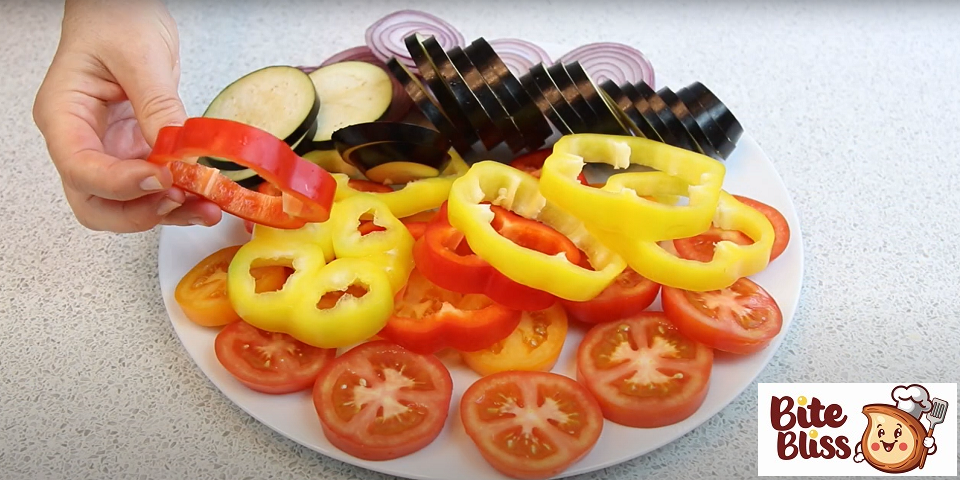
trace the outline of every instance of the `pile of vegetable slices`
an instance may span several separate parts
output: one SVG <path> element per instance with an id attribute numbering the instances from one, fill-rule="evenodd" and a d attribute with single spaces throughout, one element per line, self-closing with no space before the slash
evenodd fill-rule
<path id="1" fill-rule="evenodd" d="M 246 220 L 250 240 L 212 253 L 191 269 L 176 286 L 175 300 L 190 321 L 219 331 L 212 347 L 221 366 L 244 385 L 267 396 L 312 391 L 318 427 L 333 446 L 361 460 L 388 460 L 410 455 L 431 444 L 451 422 L 461 422 L 476 449 L 493 468 L 513 478 L 547 478 L 563 472 L 593 449 L 607 421 L 635 428 L 655 428 L 680 422 L 698 411 L 706 396 L 716 350 L 745 356 L 764 349 L 780 331 L 783 319 L 775 298 L 748 277 L 763 270 L 785 250 L 791 237 L 787 221 L 773 206 L 722 191 L 725 159 L 742 130 L 714 95 L 697 83 L 676 95 L 686 105 L 700 105 L 684 119 L 672 96 L 655 93 L 667 108 L 634 101 L 630 87 L 654 84 L 650 62 L 635 60 L 637 78 L 619 78 L 586 60 L 555 64 L 540 75 L 535 63 L 517 82 L 522 90 L 511 91 L 504 79 L 523 70 L 521 59 L 547 55 L 518 41 L 478 41 L 458 52 L 462 36 L 437 17 L 407 9 L 384 18 L 367 30 L 368 45 L 333 57 L 316 67 L 271 66 L 246 75 L 217 95 L 204 115 L 213 129 L 197 136 L 236 148 L 206 149 L 198 163 L 217 170 L 191 192 L 221 200 L 225 210 Z M 467 96 L 436 94 L 449 86 L 443 72 L 463 75 L 470 95 L 482 90 L 528 93 L 510 109 L 499 92 L 486 98 L 507 112 L 498 119 L 470 114 Z M 311 190 L 282 172 L 310 172 L 318 165 L 332 174 L 328 199 L 291 194 Z M 444 358 L 459 357 L 477 376 L 461 393 L 457 419 L 447 418 L 455 386 Z M 576 379 L 552 371 L 574 328 L 586 332 L 576 348 Z M 510 138 L 504 126 L 518 127 L 514 153 L 507 161 L 485 160 L 473 142 L 488 149 Z M 567 71 L 580 78 L 555 96 L 539 89 L 546 103 L 530 95 L 527 89 Z M 673 138 L 646 136 L 635 120 L 647 121 L 644 112 L 678 121 L 648 126 Z M 584 164 L 604 164 L 615 172 L 603 182 L 587 181 Z M 707 118 L 723 136 L 696 139 L 688 128 Z M 226 185 L 245 185 L 244 202 L 223 199 Z M 563 135 L 557 143 L 547 144 L 544 117 Z M 267 204 L 283 209 L 285 224 L 262 212 Z M 600 88 L 580 90 L 595 74 L 605 79 Z M 450 61 L 417 62 L 442 51 Z M 449 120 L 458 110 L 468 123 L 456 125 Z M 324 218 L 295 216 L 309 207 Z M 593 58 L 586 47 L 567 54 Z M 653 171 L 620 171 L 633 164 Z M 662 309 L 650 310 L 659 297 Z"/>

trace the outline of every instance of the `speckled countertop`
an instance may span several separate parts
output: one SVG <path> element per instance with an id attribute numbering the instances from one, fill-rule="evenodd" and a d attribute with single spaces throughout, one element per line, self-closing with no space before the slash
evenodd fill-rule
<path id="1" fill-rule="evenodd" d="M 250 70 L 271 63 L 308 64 L 361 41 L 364 28 L 385 13 L 402 6 L 428 10 L 452 22 L 469 36 L 520 37 L 561 44 L 614 40 L 639 46 L 666 75 L 681 82 L 700 80 L 718 92 L 773 161 L 789 189 L 800 215 L 806 258 L 804 288 L 795 321 L 777 355 L 759 377 L 760 382 L 955 382 L 960 380 L 960 274 L 957 239 L 960 228 L 960 160 L 956 141 L 960 127 L 960 97 L 955 89 L 960 72 L 960 6 L 953 4 L 822 2 L 602 2 L 588 8 L 571 1 L 395 2 L 204 2 L 183 0 L 170 5 L 182 31 L 182 94 L 190 114 L 197 115 L 222 85 Z M 56 46 L 61 9 L 59 2 L 0 2 L 0 267 L 0 478 L 322 478 L 327 479 L 386 478 L 313 453 L 258 423 L 220 394 L 187 356 L 166 317 L 157 280 L 157 232 L 121 236 L 86 231 L 74 221 L 30 113 L 34 95 Z M 695 431 L 647 456 L 583 478 L 734 478 L 756 476 L 756 385 L 752 385 L 735 402 Z"/>

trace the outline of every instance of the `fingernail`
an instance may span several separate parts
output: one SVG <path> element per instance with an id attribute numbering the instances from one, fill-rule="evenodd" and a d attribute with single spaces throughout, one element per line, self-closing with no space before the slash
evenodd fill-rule
<path id="1" fill-rule="evenodd" d="M 177 208 L 181 206 L 181 204 L 169 198 L 164 198 L 160 203 L 158 207 L 157 214 L 160 216 L 164 216 L 168 214 Z"/>
<path id="2" fill-rule="evenodd" d="M 142 190 L 149 192 L 161 190 L 163 189 L 162 185 L 159 179 L 154 176 L 150 176 L 141 181 L 139 185 Z"/>
<path id="3" fill-rule="evenodd" d="M 198 217 L 194 217 L 189 220 L 190 225 L 204 226 L 207 224 L 202 219 Z"/>

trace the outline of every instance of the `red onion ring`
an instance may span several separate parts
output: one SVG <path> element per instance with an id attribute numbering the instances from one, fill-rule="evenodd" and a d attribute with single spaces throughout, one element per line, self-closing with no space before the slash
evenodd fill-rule
<path id="1" fill-rule="evenodd" d="M 406 9 L 393 12 L 383 17 L 371 25 L 365 32 L 365 40 L 367 45 L 381 62 L 385 62 L 394 57 L 413 73 L 417 72 L 416 65 L 405 46 L 404 39 L 415 32 L 425 36 L 433 36 L 445 50 L 458 46 L 463 47 L 466 42 L 461 32 L 447 22 L 433 15 L 417 10 Z"/>
<path id="2" fill-rule="evenodd" d="M 412 107 L 414 103 L 401 84 L 390 72 L 386 64 L 377 57 L 369 47 L 364 45 L 350 48 L 327 58 L 317 67 L 307 66 L 296 67 L 308 74 L 320 68 L 333 64 L 348 61 L 361 61 L 375 65 L 382 69 L 391 80 L 393 93 L 391 105 L 383 117 L 383 121 L 397 121 L 405 117 Z"/>
<path id="3" fill-rule="evenodd" d="M 514 75 L 518 77 L 524 75 L 535 65 L 541 63 L 549 66 L 552 62 L 547 52 L 537 45 L 525 40 L 510 38 L 505 38 L 488 41 L 488 43 L 497 55 Z"/>
<path id="4" fill-rule="evenodd" d="M 568 52 L 559 59 L 564 64 L 571 62 L 578 61 L 584 69 L 598 85 L 608 78 L 620 85 L 627 83 L 634 84 L 642 80 L 655 89 L 655 73 L 652 65 L 642 52 L 628 45 L 612 42 L 598 42 L 584 45 Z"/>

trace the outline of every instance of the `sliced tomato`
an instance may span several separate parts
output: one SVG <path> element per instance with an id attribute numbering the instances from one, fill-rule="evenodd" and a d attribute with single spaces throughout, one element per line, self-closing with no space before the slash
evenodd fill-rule
<path id="1" fill-rule="evenodd" d="M 550 478 L 561 473 L 590 452 L 600 437 L 604 423 L 600 407 L 587 389 L 569 377 L 549 372 L 530 372 L 512 371 L 486 376 L 476 381 L 463 393 L 460 404 L 460 414 L 465 430 L 485 460 L 498 471 L 509 477 L 524 479 Z"/>
<path id="2" fill-rule="evenodd" d="M 285 394 L 305 390 L 313 385 L 324 366 L 336 356 L 336 349 L 322 349 L 305 344 L 286 334 L 264 331 L 242 321 L 238 321 L 225 326 L 215 338 L 215 354 L 221 365 L 239 381 L 252 390 L 269 394 Z"/>
<path id="3" fill-rule="evenodd" d="M 393 314 L 379 335 L 417 353 L 428 354 L 447 348 L 463 351 L 474 351 L 487 348 L 510 335 L 521 321 L 521 312 L 495 303 L 486 296 L 478 294 L 461 294 L 438 287 L 425 278 L 418 270 L 414 269 L 408 279 L 407 283 L 395 298 Z"/>
<path id="4" fill-rule="evenodd" d="M 691 416 L 702 404 L 707 394 L 713 361 L 713 350 L 681 334 L 662 312 L 643 312 L 631 317 L 594 326 L 585 336 L 577 351 L 577 376 L 599 402 L 605 418 L 622 425 L 640 428 L 653 428 L 674 424 Z"/>
<path id="5" fill-rule="evenodd" d="M 781 311 L 775 299 L 759 285 L 747 278 L 741 278 L 731 286 L 720 291 L 692 292 L 663 286 L 661 300 L 665 314 L 684 335 L 718 350 L 739 354 L 748 354 L 764 349 L 781 330 L 783 319 Z"/>
<path id="6" fill-rule="evenodd" d="M 434 441 L 444 427 L 451 401 L 453 385 L 449 371 L 435 356 L 417 354 L 387 341 L 376 340 L 356 346 L 331 362 L 321 373 L 313 389 L 313 400 L 325 437 L 337 448 L 357 458 L 374 461 L 389 460 L 405 456 L 420 450 Z"/>
<path id="7" fill-rule="evenodd" d="M 230 303 L 226 290 L 227 286 L 227 268 L 241 246 L 235 245 L 217 251 L 198 262 L 180 281 L 174 291 L 174 298 L 187 318 L 197 324 L 210 327 L 222 326 L 241 320 Z M 266 266 L 251 269 L 251 274 L 256 280 L 256 293 L 280 290 L 293 270 L 282 266 Z"/>
<path id="8" fill-rule="evenodd" d="M 722 240 L 727 240 L 740 245 L 751 245 L 754 241 L 741 232 L 721 229 L 712 225 L 708 231 L 698 236 L 674 240 L 674 244 L 678 253 L 681 258 L 703 262 L 710 262 L 714 256 L 715 245 Z M 755 200 L 737 195 L 733 195 L 739 201 L 757 210 L 766 216 L 773 226 L 775 236 L 771 252 L 770 261 L 776 260 L 785 250 L 790 240 L 790 227 L 783 214 L 773 207 Z"/>
<path id="9" fill-rule="evenodd" d="M 542 167 L 546 159 L 552 152 L 552 148 L 545 148 L 519 156 L 510 163 L 510 166 L 530 174 L 539 179 Z M 581 184 L 586 185 L 590 185 L 586 178 L 585 174 L 581 172 L 578 177 Z"/>
<path id="10" fill-rule="evenodd" d="M 347 185 L 357 191 L 375 193 L 389 193 L 394 191 L 390 186 L 368 180 L 358 179 L 349 179 Z"/>
<path id="11" fill-rule="evenodd" d="M 659 293 L 660 285 L 642 276 L 628 267 L 605 289 L 597 296 L 587 302 L 575 302 L 561 299 L 560 302 L 571 317 L 579 321 L 589 323 L 600 323 L 613 321 L 628 317 L 643 311 L 653 303 Z"/>
<path id="12" fill-rule="evenodd" d="M 775 233 L 774 244 L 771 253 L 771 261 L 777 258 L 784 252 L 790 241 L 790 228 L 788 222 L 780 211 L 769 205 L 747 197 L 738 195 L 732 195 L 739 201 L 757 210 L 766 216 L 771 223 Z"/>
<path id="13" fill-rule="evenodd" d="M 555 305 L 544 310 L 523 312 L 519 323 L 512 333 L 504 339 L 483 350 L 461 353 L 461 357 L 466 365 L 480 375 L 486 375 L 511 370 L 534 371 L 547 371 L 553 368 L 560 354 L 566 339 L 568 328 L 567 314 L 559 304 Z"/>

